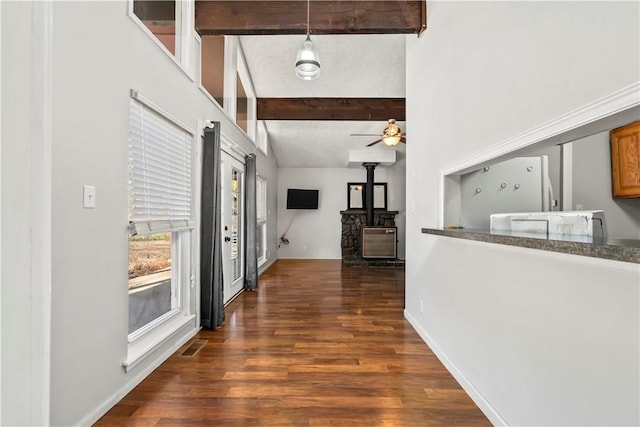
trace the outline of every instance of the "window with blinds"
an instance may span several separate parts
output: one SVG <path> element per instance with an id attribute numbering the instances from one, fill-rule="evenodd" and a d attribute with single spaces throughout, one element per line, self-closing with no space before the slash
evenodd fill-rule
<path id="1" fill-rule="evenodd" d="M 130 109 L 129 156 L 129 219 L 132 236 L 181 230 L 192 228 L 192 188 L 191 184 L 192 146 L 192 135 L 162 115 L 135 99 L 131 99 Z"/>
<path id="2" fill-rule="evenodd" d="M 258 176 L 256 182 L 256 199 L 257 221 L 258 223 L 262 223 L 266 222 L 266 180 L 263 178 Z"/>
<path id="3" fill-rule="evenodd" d="M 256 237 L 258 262 L 260 265 L 266 261 L 266 231 L 267 225 L 266 221 L 267 211 L 267 183 L 265 179 L 258 176 L 256 182 L 256 194 L 257 228 Z"/>
<path id="4" fill-rule="evenodd" d="M 192 272 L 191 266 L 192 190 L 192 133 L 138 92 L 131 92 L 128 147 L 129 159 L 129 287 L 128 291 L 129 303 L 129 343 L 135 347 L 139 339 L 150 334 L 160 334 L 158 327 L 185 310 L 182 304 Z"/>
<path id="5" fill-rule="evenodd" d="M 265 123 L 264 121 L 259 121 L 257 125 L 256 136 L 256 145 L 259 150 L 266 156 L 268 156 L 268 135 Z"/>

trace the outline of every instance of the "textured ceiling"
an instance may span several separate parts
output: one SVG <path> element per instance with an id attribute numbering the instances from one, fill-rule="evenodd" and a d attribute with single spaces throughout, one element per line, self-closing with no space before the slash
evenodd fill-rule
<path id="1" fill-rule="evenodd" d="M 387 122 L 318 121 L 267 121 L 271 144 L 279 167 L 347 167 L 349 150 L 365 149 L 367 144 L 376 140 L 377 136 L 350 136 L 351 133 L 372 133 L 381 134 Z M 389 147 L 381 142 L 367 149 L 370 150 L 397 150 L 401 152 L 405 151 L 404 144 L 400 144 L 395 148 Z M 404 129 L 404 122 L 397 123 Z"/>
<path id="2" fill-rule="evenodd" d="M 405 35 L 312 35 L 312 40 L 318 51 L 322 68 L 320 77 L 313 81 L 302 81 L 296 78 L 294 70 L 295 56 L 305 37 L 297 35 L 288 36 L 240 36 L 241 43 L 258 97 L 405 97 Z M 377 137 L 351 137 L 350 133 L 368 133 L 381 134 L 386 125 L 385 121 L 359 122 L 331 121 L 266 121 L 270 143 L 279 167 L 346 167 L 349 150 L 363 148 Z M 370 149 L 391 149 L 380 142 Z M 397 150 L 405 150 L 402 143 Z M 399 123 L 404 131 L 404 123 Z"/>

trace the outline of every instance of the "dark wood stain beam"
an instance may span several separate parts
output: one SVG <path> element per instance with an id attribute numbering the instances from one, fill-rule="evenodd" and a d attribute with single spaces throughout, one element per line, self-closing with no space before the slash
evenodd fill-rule
<path id="1" fill-rule="evenodd" d="M 426 26 L 426 0 L 376 0 L 370 1 L 348 0 L 315 0 L 310 2 L 310 33 L 315 34 L 420 34 Z M 262 35 L 285 34 L 304 34 L 307 30 L 307 3 L 301 0 L 279 1 L 254 0 L 250 1 L 205 1 L 201 0 L 196 2 L 196 29 L 200 35 Z"/>
<path id="2" fill-rule="evenodd" d="M 331 120 L 340 121 L 344 120 L 357 121 L 385 121 L 391 118 L 401 121 L 405 121 L 405 98 L 257 98 L 257 120 Z"/>

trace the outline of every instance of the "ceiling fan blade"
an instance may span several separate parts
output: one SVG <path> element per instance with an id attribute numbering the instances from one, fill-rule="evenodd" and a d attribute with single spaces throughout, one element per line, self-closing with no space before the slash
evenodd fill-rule
<path id="1" fill-rule="evenodd" d="M 378 143 L 382 141 L 382 138 L 379 139 L 367 145 L 367 147 L 369 147 Z"/>
<path id="2" fill-rule="evenodd" d="M 350 136 L 379 136 L 379 134 L 350 134 Z"/>

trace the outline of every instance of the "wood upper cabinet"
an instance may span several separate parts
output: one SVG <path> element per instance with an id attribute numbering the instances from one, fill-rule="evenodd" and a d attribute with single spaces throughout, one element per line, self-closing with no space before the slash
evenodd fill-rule
<path id="1" fill-rule="evenodd" d="M 640 197 L 640 121 L 610 131 L 611 158 L 612 170 L 612 190 L 614 198 L 636 198 Z"/>

